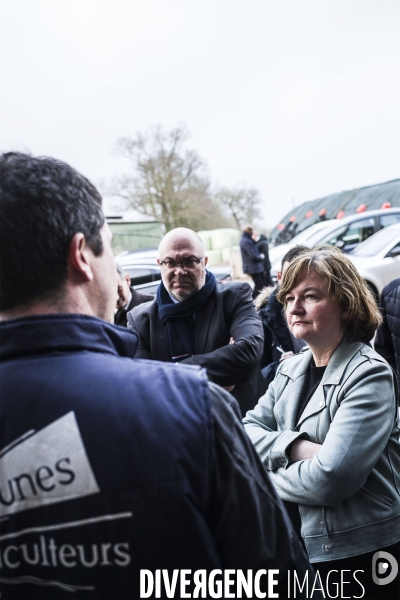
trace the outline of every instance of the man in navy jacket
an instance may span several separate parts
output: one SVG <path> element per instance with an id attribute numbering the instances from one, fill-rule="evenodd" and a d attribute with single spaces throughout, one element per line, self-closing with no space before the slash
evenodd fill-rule
<path id="1" fill-rule="evenodd" d="M 263 569 L 279 569 L 276 578 L 284 582 L 288 569 L 295 569 L 302 580 L 309 565 L 295 539 L 284 511 L 238 419 L 236 400 L 208 380 L 200 366 L 180 366 L 133 359 L 138 341 L 137 333 L 111 324 L 116 298 L 116 270 L 111 245 L 111 233 L 102 213 L 101 198 L 90 182 L 64 163 L 48 158 L 33 158 L 23 154 L 11 153 L 0 156 L 0 271 L 1 397 L 0 510 L 1 521 L 0 580 L 2 598 L 95 598 L 118 599 L 148 597 L 177 597 L 201 583 L 200 568 L 208 574 L 217 569 L 252 569 L 253 577 Z"/>

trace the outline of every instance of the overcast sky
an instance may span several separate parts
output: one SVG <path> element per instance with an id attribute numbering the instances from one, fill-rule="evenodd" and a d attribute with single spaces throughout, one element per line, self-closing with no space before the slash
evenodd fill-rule
<path id="1" fill-rule="evenodd" d="M 66 160 L 95 182 L 125 168 L 125 163 L 111 153 L 118 137 L 142 132 L 159 123 L 170 129 L 184 122 L 192 136 L 189 143 L 207 162 L 212 183 L 230 186 L 240 182 L 258 188 L 263 199 L 266 227 L 273 227 L 293 205 L 343 190 L 400 178 L 400 1 L 391 0 L 0 0 L 0 150 L 25 150 Z"/>

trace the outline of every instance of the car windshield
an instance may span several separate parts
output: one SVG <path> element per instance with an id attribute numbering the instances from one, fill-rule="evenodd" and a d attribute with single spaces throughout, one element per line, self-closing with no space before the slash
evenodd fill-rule
<path id="1" fill-rule="evenodd" d="M 290 241 L 290 245 L 294 244 L 297 245 L 309 240 L 316 236 L 319 236 L 321 231 L 324 231 L 326 227 L 330 226 L 332 221 L 327 221 L 325 222 L 317 223 L 302 231 L 298 235 L 294 237 Z"/>
<path id="2" fill-rule="evenodd" d="M 310 248 L 314 247 L 314 245 L 321 243 L 322 243 L 321 240 L 325 240 L 327 235 L 332 235 L 330 234 L 326 234 L 324 229 L 318 230 L 314 232 L 312 236 L 310 236 L 307 240 L 307 244 Z M 333 229 L 335 234 L 339 232 L 341 233 L 345 231 L 346 229 L 346 225 L 341 227 L 337 229 Z M 331 243 L 328 241 L 324 241 L 324 243 Z"/>
<path id="3" fill-rule="evenodd" d="M 384 248 L 398 237 L 400 233 L 400 229 L 397 227 L 393 229 L 389 228 L 385 228 L 381 230 L 362 243 L 357 246 L 351 253 L 352 255 L 357 256 L 374 256 L 384 249 Z"/>

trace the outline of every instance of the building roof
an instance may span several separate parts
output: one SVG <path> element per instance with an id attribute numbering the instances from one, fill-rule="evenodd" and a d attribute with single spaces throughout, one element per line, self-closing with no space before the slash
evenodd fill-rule
<path id="1" fill-rule="evenodd" d="M 332 194 L 328 196 L 305 202 L 291 210 L 270 233 L 270 239 L 274 241 L 281 231 L 286 231 L 292 235 L 297 234 L 311 225 L 323 219 L 329 219 L 338 218 L 367 210 L 392 207 L 400 207 L 400 178 L 391 181 Z"/>

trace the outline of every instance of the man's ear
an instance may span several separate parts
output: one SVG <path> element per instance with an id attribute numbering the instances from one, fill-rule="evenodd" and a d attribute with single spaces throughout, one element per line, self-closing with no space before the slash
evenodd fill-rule
<path id="1" fill-rule="evenodd" d="M 282 272 L 280 271 L 277 272 L 277 278 L 279 282 L 282 278 Z"/>
<path id="2" fill-rule="evenodd" d="M 208 256 L 206 256 L 204 257 L 205 267 L 207 265 L 208 261 Z"/>
<path id="3" fill-rule="evenodd" d="M 70 243 L 68 257 L 68 263 L 71 269 L 82 277 L 87 281 L 93 281 L 93 272 L 91 268 L 90 259 L 93 254 L 89 247 L 87 246 L 84 234 L 82 233 L 76 233 L 73 237 Z"/>
<path id="4" fill-rule="evenodd" d="M 131 286 L 131 279 L 128 273 L 125 273 L 125 278 L 126 282 L 129 287 Z"/>

